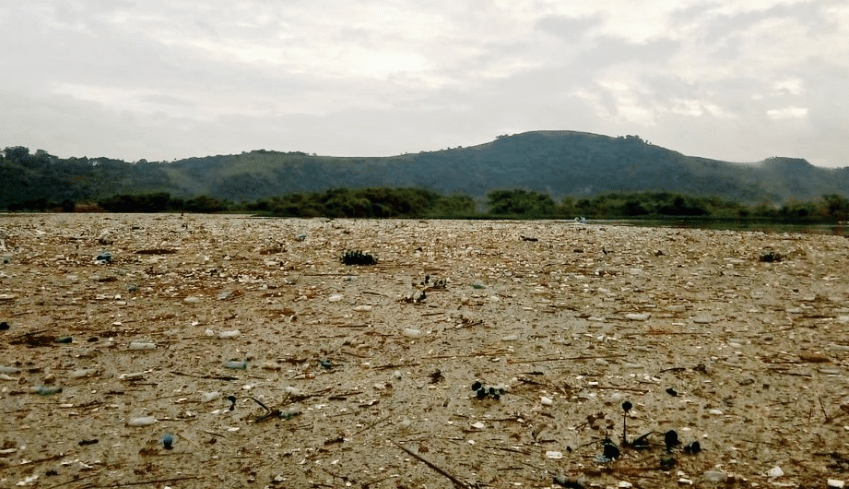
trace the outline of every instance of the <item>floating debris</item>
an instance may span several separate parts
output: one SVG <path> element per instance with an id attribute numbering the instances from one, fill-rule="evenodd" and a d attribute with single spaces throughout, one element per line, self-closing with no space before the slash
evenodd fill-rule
<path id="1" fill-rule="evenodd" d="M 344 265 L 373 265 L 377 263 L 377 260 L 372 255 L 356 250 L 349 250 L 344 252 L 340 260 Z"/>
<path id="2" fill-rule="evenodd" d="M 684 448 L 683 449 L 685 453 L 692 454 L 696 454 L 701 452 L 701 446 L 699 441 L 694 441 L 684 446 Z"/>
<path id="3" fill-rule="evenodd" d="M 680 445 L 680 441 L 677 432 L 674 430 L 668 430 L 664 435 L 664 441 L 666 448 L 667 452 L 671 452 L 675 446 Z"/>
<path id="4" fill-rule="evenodd" d="M 174 437 L 171 433 L 167 433 L 162 436 L 160 441 L 163 445 L 163 449 L 169 450 L 173 449 Z"/>

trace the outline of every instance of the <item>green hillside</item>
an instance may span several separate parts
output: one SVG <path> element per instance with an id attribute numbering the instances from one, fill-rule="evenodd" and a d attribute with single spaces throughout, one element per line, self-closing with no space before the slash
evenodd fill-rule
<path id="1" fill-rule="evenodd" d="M 501 137 L 477 146 L 386 157 L 326 157 L 303 153 L 258 150 L 235 155 L 223 155 L 192 158 L 169 163 L 146 162 L 130 163 L 102 158 L 73 158 L 61 160 L 41 151 L 32 156 L 25 148 L 7 148 L 0 164 L 0 208 L 14 202 L 40 198 L 77 200 L 106 197 L 120 193 L 166 192 L 181 198 L 204 195 L 236 202 L 250 201 L 299 192 L 318 192 L 336 188 L 384 187 L 389 188 L 419 187 L 447 195 L 464 193 L 482 202 L 490 191 L 502 189 L 521 189 L 547 194 L 558 200 L 566 196 L 584 198 L 611 192 L 665 191 L 698 196 L 715 196 L 742 202 L 809 200 L 825 194 L 846 195 L 849 188 L 849 168 L 829 169 L 816 167 L 804 160 L 774 157 L 757 163 L 733 163 L 685 155 L 649 143 L 636 136 L 614 137 L 571 131 L 537 131 Z"/>

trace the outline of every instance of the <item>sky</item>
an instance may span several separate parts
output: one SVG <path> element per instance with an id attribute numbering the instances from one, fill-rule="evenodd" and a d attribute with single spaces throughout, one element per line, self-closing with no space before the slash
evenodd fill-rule
<path id="1" fill-rule="evenodd" d="M 501 135 L 536 130 L 574 130 L 614 136 L 633 135 L 688 155 L 739 162 L 753 162 L 774 156 L 799 157 L 821 167 L 849 167 L 849 0 L 429 0 L 255 0 L 0 0 L 0 147 L 23 146 L 65 158 L 75 156 L 160 161 L 255 150 L 298 151 L 336 156 L 384 156 L 481 144 Z"/>

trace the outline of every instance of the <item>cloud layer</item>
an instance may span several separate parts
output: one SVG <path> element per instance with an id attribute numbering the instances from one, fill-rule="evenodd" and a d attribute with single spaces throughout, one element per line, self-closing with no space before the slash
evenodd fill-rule
<path id="1" fill-rule="evenodd" d="M 91 2 L 81 1 L 31 0 L 0 8 L 0 92 L 0 146 L 25 145 L 63 156 L 106 156 L 131 160 L 158 160 L 239 152 L 258 148 L 336 155 L 386 155 L 482 143 L 500 134 L 539 129 L 569 129 L 612 135 L 637 134 L 653 142 L 688 154 L 735 161 L 753 161 L 774 155 L 803 157 L 820 166 L 849 166 L 849 99 L 844 92 L 849 75 L 849 7 L 844 0 L 793 1 L 673 0 L 570 2 L 539 0 L 525 2 L 409 1 L 362 2 L 317 0 L 198 2 L 172 0 Z"/>

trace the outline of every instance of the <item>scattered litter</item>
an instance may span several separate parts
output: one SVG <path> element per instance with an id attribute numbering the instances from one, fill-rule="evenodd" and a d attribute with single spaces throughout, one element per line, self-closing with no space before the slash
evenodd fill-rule
<path id="1" fill-rule="evenodd" d="M 564 476 L 556 476 L 552 479 L 554 483 L 568 489 L 585 489 L 586 484 L 579 479 L 569 479 Z"/>
<path id="2" fill-rule="evenodd" d="M 153 416 L 142 417 L 130 418 L 127 424 L 134 427 L 151 425 L 157 422 L 157 419 Z"/>
<path id="3" fill-rule="evenodd" d="M 75 370 L 69 373 L 69 378 L 82 378 L 89 377 L 95 374 L 98 370 L 91 368 L 86 369 L 81 369 Z"/>
<path id="4" fill-rule="evenodd" d="M 602 455 L 598 456 L 595 460 L 600 463 L 608 463 L 614 460 L 620 456 L 620 451 L 618 447 L 607 437 L 602 443 L 603 447 L 603 451 Z"/>
<path id="5" fill-rule="evenodd" d="M 545 454 L 546 458 L 551 459 L 556 459 L 554 460 L 560 459 L 563 457 L 563 453 L 559 451 L 547 451 Z"/>
<path id="6" fill-rule="evenodd" d="M 668 430 L 664 435 L 664 441 L 667 452 L 671 452 L 676 446 L 680 445 L 680 441 L 677 432 L 674 430 Z"/>
<path id="7" fill-rule="evenodd" d="M 173 449 L 174 437 L 171 433 L 167 433 L 162 436 L 160 440 L 163 445 L 164 450 L 169 450 Z"/>
<path id="8" fill-rule="evenodd" d="M 215 391 L 211 392 L 201 393 L 201 402 L 205 403 L 220 399 L 222 393 Z"/>
<path id="9" fill-rule="evenodd" d="M 701 452 L 701 446 L 699 441 L 693 441 L 685 446 L 683 449 L 685 453 L 691 454 L 695 455 Z"/>
<path id="10" fill-rule="evenodd" d="M 231 360 L 227 362 L 226 362 L 224 366 L 228 369 L 232 369 L 237 370 L 239 369 L 244 370 L 247 368 L 247 363 L 246 361 L 238 360 Z"/>
<path id="11" fill-rule="evenodd" d="M 775 466 L 767 471 L 767 476 L 771 478 L 775 478 L 784 476 L 784 471 L 778 466 Z"/>
<path id="12" fill-rule="evenodd" d="M 349 250 L 344 252 L 340 260 L 344 265 L 373 265 L 377 263 L 377 260 L 370 254 L 355 250 Z"/>
<path id="13" fill-rule="evenodd" d="M 107 252 L 101 252 L 96 256 L 95 261 L 96 264 L 101 265 L 111 263 L 112 259 L 113 259 L 111 254 Z"/>
<path id="14" fill-rule="evenodd" d="M 711 482 L 724 482 L 727 476 L 724 472 L 717 470 L 710 470 L 703 473 L 703 477 L 706 481 Z"/>
<path id="15" fill-rule="evenodd" d="M 417 329 L 409 328 L 405 328 L 403 331 L 404 336 L 411 338 L 421 338 L 422 334 L 421 330 Z"/>
<path id="16" fill-rule="evenodd" d="M 38 386 L 33 389 L 34 392 L 40 395 L 46 396 L 64 392 L 63 391 L 64 388 L 56 386 Z"/>

